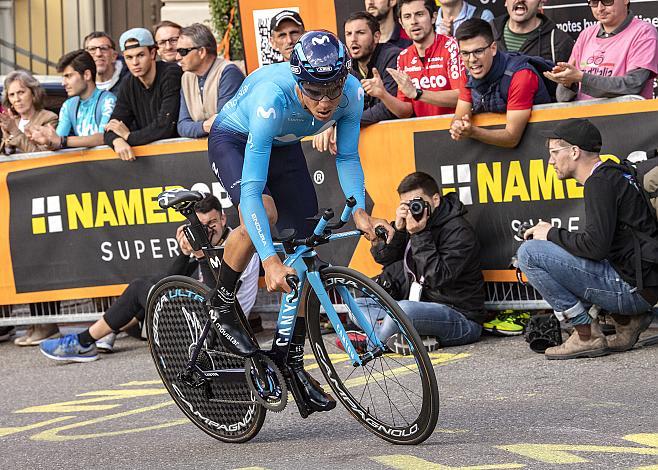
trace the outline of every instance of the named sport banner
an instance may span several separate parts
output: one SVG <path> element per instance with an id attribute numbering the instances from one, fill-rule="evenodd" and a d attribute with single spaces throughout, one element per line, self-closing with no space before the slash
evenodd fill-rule
<path id="1" fill-rule="evenodd" d="M 136 147 L 136 162 L 121 162 L 110 149 L 70 151 L 29 159 L 0 162 L 0 305 L 20 303 L 118 295 L 134 277 L 164 274 L 178 253 L 174 231 L 184 220 L 177 212 L 160 210 L 156 196 L 165 188 L 180 186 L 215 193 L 227 210 L 231 225 L 237 222 L 235 208 L 207 165 L 207 140 L 183 140 Z M 516 149 L 502 149 L 474 141 L 454 142 L 449 136 L 450 117 L 383 122 L 362 130 L 359 148 L 366 178 L 367 208 L 374 216 L 392 220 L 399 200 L 395 189 L 403 177 L 417 169 L 431 173 L 446 191 L 456 191 L 465 205 L 482 244 L 482 263 L 486 280 L 515 280 L 507 265 L 521 242 L 514 239 L 513 232 L 521 221 L 543 219 L 575 231 L 583 228 L 582 188 L 573 181 L 560 182 L 548 162 L 545 140 L 538 133 L 570 117 L 589 117 L 602 130 L 604 141 L 603 153 L 624 157 L 633 151 L 658 147 L 658 100 L 576 105 L 535 110 L 522 141 Z M 339 214 L 345 199 L 338 182 L 334 156 L 314 151 L 308 139 L 302 143 L 321 209 L 331 207 Z M 337 241 L 318 250 L 322 258 L 334 264 L 347 265 L 373 276 L 381 270 L 369 253 L 370 243 L 362 237 Z M 504 116 L 482 115 L 474 117 L 476 125 L 503 127 Z"/>
<path id="2" fill-rule="evenodd" d="M 180 140 L 134 148 L 138 160 L 124 163 L 108 148 L 66 152 L 11 161 L 0 162 L 0 305 L 32 302 L 118 295 L 135 277 L 165 275 L 178 252 L 176 228 L 187 221 L 174 210 L 161 210 L 156 199 L 165 188 L 182 187 L 213 194 L 219 198 L 228 216 L 229 225 L 234 227 L 238 224 L 237 212 L 226 192 L 210 170 L 207 154 L 207 140 Z M 309 155 L 309 166 L 314 168 L 313 177 L 322 207 L 334 207 L 338 216 L 345 202 L 345 196 L 322 191 L 338 180 L 334 161 L 322 155 Z M 318 250 L 322 257 L 333 264 L 348 264 L 359 239 L 353 238 L 338 241 Z M 368 209 L 372 211 L 372 201 L 368 199 Z"/>
<path id="3" fill-rule="evenodd" d="M 121 161 L 109 148 L 58 153 L 48 156 L 0 163 L 0 304 L 5 304 L 116 295 L 135 277 L 166 273 L 172 261 L 179 254 L 175 237 L 176 228 L 186 220 L 173 210 L 163 211 L 158 205 L 156 196 L 166 188 L 180 186 L 214 193 L 236 221 L 229 197 L 209 169 L 205 140 L 157 144 L 136 148 L 137 160 L 133 162 Z"/>

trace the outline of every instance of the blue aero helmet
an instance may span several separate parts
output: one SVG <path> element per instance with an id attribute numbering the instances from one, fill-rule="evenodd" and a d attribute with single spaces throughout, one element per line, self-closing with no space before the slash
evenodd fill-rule
<path id="1" fill-rule="evenodd" d="M 295 45 L 290 58 L 290 69 L 297 83 L 305 94 L 313 99 L 322 99 L 325 95 L 330 99 L 334 99 L 340 96 L 346 78 L 351 67 L 351 59 L 344 44 L 331 32 L 320 30 L 306 32 L 300 37 Z"/>

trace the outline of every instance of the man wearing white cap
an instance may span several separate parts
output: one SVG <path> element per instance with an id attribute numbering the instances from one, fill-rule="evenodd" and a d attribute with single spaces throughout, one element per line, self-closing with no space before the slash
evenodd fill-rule
<path id="1" fill-rule="evenodd" d="M 115 108 L 110 121 L 105 128 L 104 143 L 112 147 L 122 160 L 136 160 L 132 147 L 146 144 L 158 140 L 177 136 L 177 122 L 179 113 L 181 80 L 182 71 L 176 63 L 156 62 L 156 46 L 153 37 L 149 31 L 143 28 L 133 28 L 123 33 L 120 38 L 120 47 L 131 75 L 127 77 L 120 90 Z"/>

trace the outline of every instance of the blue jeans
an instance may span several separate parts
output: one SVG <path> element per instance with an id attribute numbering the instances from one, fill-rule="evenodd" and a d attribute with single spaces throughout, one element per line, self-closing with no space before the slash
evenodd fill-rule
<path id="1" fill-rule="evenodd" d="M 540 240 L 528 240 L 521 245 L 517 253 L 519 266 L 531 284 L 551 306 L 559 319 L 571 319 L 588 311 L 592 304 L 596 304 L 608 312 L 626 315 L 638 315 L 651 310 L 651 305 L 638 293 L 636 288 L 624 281 L 607 260 L 595 261 L 575 256 L 553 242 Z"/>
<path id="2" fill-rule="evenodd" d="M 411 321 L 414 327 L 420 335 L 435 336 L 438 340 L 441 346 L 454 346 L 472 343 L 478 340 L 482 331 L 481 325 L 468 319 L 460 312 L 446 305 L 438 303 L 402 300 L 397 303 Z M 399 331 L 393 320 L 374 300 L 367 298 L 359 298 L 357 302 L 361 310 L 374 326 L 375 333 L 380 341 L 384 341 Z"/>

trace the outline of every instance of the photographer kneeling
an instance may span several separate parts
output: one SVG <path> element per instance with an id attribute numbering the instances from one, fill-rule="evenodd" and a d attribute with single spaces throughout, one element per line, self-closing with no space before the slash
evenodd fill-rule
<path id="1" fill-rule="evenodd" d="M 421 336 L 435 337 L 436 341 L 425 343 L 429 350 L 441 346 L 452 346 L 468 344 L 478 340 L 482 331 L 481 324 L 490 319 L 484 308 L 484 282 L 480 267 L 480 246 L 473 228 L 464 217 L 466 211 L 454 192 L 441 197 L 437 183 L 429 174 L 416 172 L 404 177 L 397 189 L 400 199 L 394 223 L 394 232 L 388 244 L 375 240 L 371 248 L 375 261 L 384 266 L 384 270 L 377 280 L 397 301 Z M 397 328 L 390 317 L 368 308 L 363 310 L 373 317 L 373 323 L 383 318 L 383 322 L 376 322 L 375 331 L 380 340 L 386 343 L 388 348 L 402 354 L 407 352 L 407 346 L 400 341 Z"/>
<path id="2" fill-rule="evenodd" d="M 645 243 L 644 238 L 658 238 L 658 228 L 655 216 L 634 179 L 623 166 L 601 160 L 599 155 L 602 145 L 601 133 L 591 122 L 585 119 L 568 119 L 551 131 L 543 134 L 548 140 L 549 164 L 554 166 L 558 180 L 573 178 L 584 186 L 585 215 L 586 223 L 584 232 L 575 234 L 542 221 L 524 233 L 525 241 L 518 250 L 519 266 L 531 284 L 553 308 L 557 317 L 571 322 L 575 330 L 564 344 L 546 349 L 546 359 L 565 359 L 602 356 L 612 351 L 619 352 L 631 349 L 651 322 L 653 314 L 650 310 L 658 298 L 658 269 L 656 265 L 646 261 L 645 250 L 651 250 L 651 244 Z M 606 340 L 596 320 L 589 315 L 589 309 L 594 303 L 611 314 L 617 334 Z"/>

